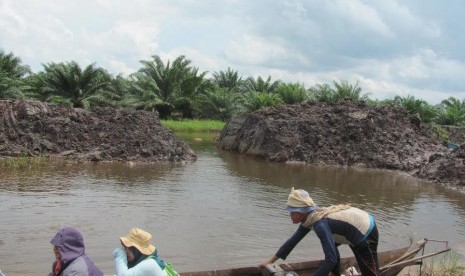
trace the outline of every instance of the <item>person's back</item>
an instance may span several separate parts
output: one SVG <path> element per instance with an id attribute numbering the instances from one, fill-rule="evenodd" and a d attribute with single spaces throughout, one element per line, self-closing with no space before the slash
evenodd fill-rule
<path id="1" fill-rule="evenodd" d="M 338 275 L 340 274 L 340 257 L 338 245 L 343 244 L 349 245 L 353 252 L 361 271 L 362 275 L 379 275 L 379 267 L 377 255 L 377 250 L 379 234 L 375 222 L 374 217 L 365 211 L 345 204 L 334 205 L 324 208 L 318 208 L 310 196 L 307 191 L 300 189 L 296 191 L 293 187 L 289 195 L 286 210 L 290 211 L 290 217 L 293 223 L 299 225 L 296 231 L 278 250 L 271 258 L 264 262 L 260 263 L 261 267 L 265 266 L 274 262 L 279 259 L 285 259 L 298 243 L 313 229 L 320 241 L 325 257 L 324 261 L 320 265 L 313 275 L 327 275 L 331 273 Z"/>
<path id="2" fill-rule="evenodd" d="M 361 209 L 345 205 L 336 205 L 322 209 L 325 218 L 321 219 L 317 222 L 313 222 L 313 216 L 318 216 L 318 211 L 312 216 L 311 214 L 308 219 L 302 225 L 310 229 L 312 226 L 310 223 L 315 225 L 321 223 L 326 223 L 333 234 L 334 241 L 338 244 L 347 244 L 351 246 L 356 246 L 365 239 L 365 234 L 371 232 L 374 226 L 374 217 Z M 325 209 L 329 210 L 325 212 Z M 331 209 L 335 209 L 332 212 Z"/>
<path id="3" fill-rule="evenodd" d="M 61 275 L 65 276 L 66 275 L 81 275 L 90 276 L 88 268 L 85 260 L 83 256 L 80 256 L 77 258 L 65 268 L 61 274 Z"/>

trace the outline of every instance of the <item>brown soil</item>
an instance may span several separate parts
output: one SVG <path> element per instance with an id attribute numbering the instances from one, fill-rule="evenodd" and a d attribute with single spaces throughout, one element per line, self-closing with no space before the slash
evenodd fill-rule
<path id="1" fill-rule="evenodd" d="M 415 176 L 439 183 L 444 184 L 448 186 L 455 187 L 461 190 L 465 190 L 465 148 L 461 147 L 448 153 L 442 154 L 438 154 L 434 155 L 430 158 L 429 162 L 422 167 L 416 172 Z"/>
<path id="2" fill-rule="evenodd" d="M 368 167 L 404 171 L 423 179 L 465 190 L 465 149 L 462 147 L 454 151 L 448 150 L 438 139 L 429 125 L 421 123 L 418 118 L 409 116 L 403 109 L 388 107 L 374 107 L 359 103 L 345 102 L 341 104 L 308 103 L 300 105 L 273 107 L 232 119 L 226 126 L 220 137 L 220 148 L 279 162 Z M 154 162 L 185 162 L 195 160 L 196 156 L 186 143 L 176 138 L 172 131 L 162 126 L 155 113 L 125 109 L 99 108 L 89 111 L 52 105 L 37 101 L 23 101 L 5 100 L 0 102 L 0 148 L 0 156 L 47 156 L 80 161 L 131 161 Z"/>
<path id="3" fill-rule="evenodd" d="M 156 113 L 126 109 L 98 108 L 89 111 L 52 105 L 37 101 L 25 101 L 3 100 L 0 104 L 0 114 L 4 114 L 0 119 L 0 156 L 48 156 L 80 161 L 132 161 L 155 162 L 183 162 L 195 160 L 195 155 L 186 143 L 180 140 L 168 129 L 161 125 Z"/>
<path id="4" fill-rule="evenodd" d="M 225 128 L 220 137 L 220 148 L 279 162 L 292 162 L 323 165 L 337 165 L 387 169 L 407 172 L 418 177 L 448 185 L 464 185 L 465 164 L 463 155 L 450 153 L 434 134 L 430 126 L 422 123 L 418 117 L 411 116 L 402 109 L 391 107 L 375 107 L 360 103 L 346 102 L 338 104 L 314 103 L 310 102 L 305 104 L 273 107 L 232 119 Z M 433 161 L 437 165 L 429 168 Z"/>

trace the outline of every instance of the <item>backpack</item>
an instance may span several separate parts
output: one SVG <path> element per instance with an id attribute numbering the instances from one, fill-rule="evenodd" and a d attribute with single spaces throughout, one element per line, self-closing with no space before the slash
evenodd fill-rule
<path id="1" fill-rule="evenodd" d="M 171 265 L 173 264 L 165 263 L 165 267 L 164 269 L 166 272 L 168 276 L 179 276 L 180 274 L 174 270 L 173 266 Z"/>
<path id="2" fill-rule="evenodd" d="M 172 264 L 165 262 L 157 256 L 156 252 L 148 257 L 149 258 L 154 259 L 160 266 L 160 267 L 164 266 L 163 270 L 166 271 L 167 276 L 180 276 L 180 274 L 174 270 Z"/>

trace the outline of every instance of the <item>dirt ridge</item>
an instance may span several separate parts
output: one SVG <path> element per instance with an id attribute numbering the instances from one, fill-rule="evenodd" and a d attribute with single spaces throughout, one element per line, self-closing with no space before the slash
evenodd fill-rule
<path id="1" fill-rule="evenodd" d="M 351 166 L 402 171 L 423 179 L 450 186 L 465 186 L 465 160 L 461 154 L 449 151 L 441 142 L 430 125 L 422 123 L 418 117 L 409 115 L 405 110 L 396 107 L 378 106 L 370 106 L 362 102 L 358 103 L 347 101 L 337 104 L 308 102 L 303 104 L 276 106 L 257 111 L 250 114 L 232 118 L 220 135 L 220 148 L 273 161 L 292 163 L 301 163 L 319 165 L 328 165 Z"/>
<path id="2" fill-rule="evenodd" d="M 195 154 L 185 142 L 177 138 L 172 131 L 163 126 L 155 113 L 128 109 L 96 108 L 91 111 L 49 104 L 43 102 L 30 100 L 1 100 L 0 105 L 0 131 L 0 156 L 36 156 L 41 155 L 79 161 L 131 161 L 154 162 L 187 162 L 195 160 Z"/>

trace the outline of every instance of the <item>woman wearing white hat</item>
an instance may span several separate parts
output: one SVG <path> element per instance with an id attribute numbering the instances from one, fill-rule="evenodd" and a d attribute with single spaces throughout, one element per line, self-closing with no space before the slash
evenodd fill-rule
<path id="1" fill-rule="evenodd" d="M 121 237 L 120 239 L 122 247 L 118 248 L 113 251 L 113 255 L 115 260 L 115 271 L 117 276 L 166 276 L 167 274 L 165 267 L 168 265 L 158 257 L 156 247 L 150 243 L 152 235 L 144 230 L 137 228 L 132 228 L 126 237 Z"/>
<path id="2" fill-rule="evenodd" d="M 291 219 L 294 224 L 300 223 L 299 227 L 296 231 L 279 249 L 276 254 L 266 261 L 260 264 L 261 267 L 272 263 L 280 258 L 284 260 L 305 235 L 313 229 L 320 240 L 326 258 L 316 271 L 314 275 L 327 275 L 331 273 L 338 275 L 341 273 L 339 265 L 340 256 L 337 246 L 341 244 L 345 244 L 349 245 L 355 256 L 362 275 L 379 275 L 379 268 L 377 255 L 378 235 L 378 231 L 373 216 L 364 211 L 357 208 L 346 205 L 335 205 L 325 208 L 317 208 L 309 194 L 304 190 L 296 190 L 292 189 L 288 199 L 286 210 L 290 212 Z"/>

